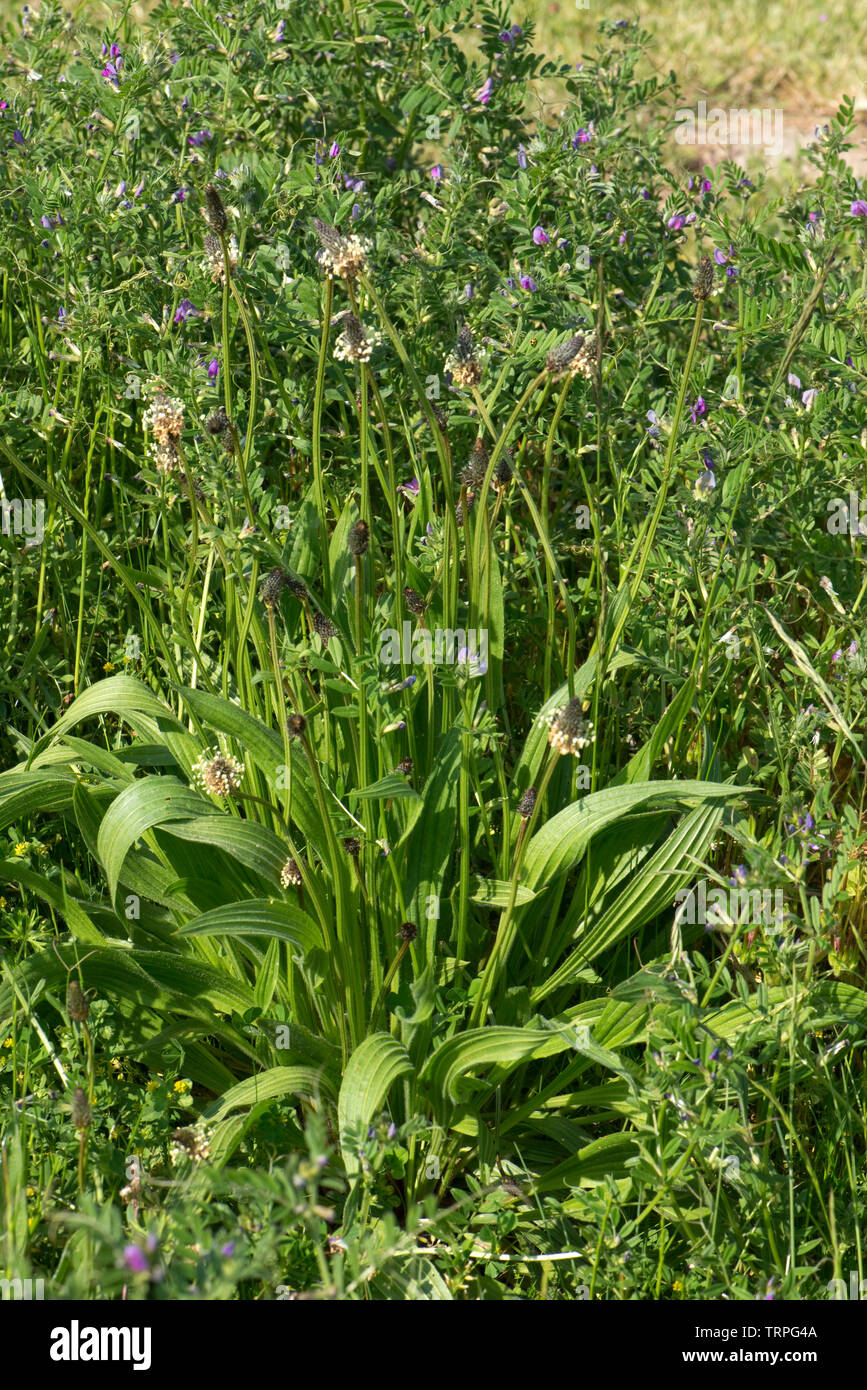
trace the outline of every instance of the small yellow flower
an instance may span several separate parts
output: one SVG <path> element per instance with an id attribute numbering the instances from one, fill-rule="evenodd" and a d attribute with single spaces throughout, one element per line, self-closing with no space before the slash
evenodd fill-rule
<path id="1" fill-rule="evenodd" d="M 15 845 L 14 852 L 17 857 L 23 857 L 27 852 L 28 846 L 27 842 L 19 842 Z"/>
<path id="2" fill-rule="evenodd" d="M 5 909 L 7 906 L 7 902 L 6 897 L 0 896 L 0 909 Z"/>
<path id="3" fill-rule="evenodd" d="M 49 853 L 48 847 L 42 844 L 37 844 L 36 849 L 37 855 L 41 858 L 46 858 Z"/>
<path id="4" fill-rule="evenodd" d="M 108 672 L 115 670 L 114 663 L 110 661 L 106 661 L 103 666 L 103 670 Z"/>
<path id="5" fill-rule="evenodd" d="M 160 1083 L 156 1080 L 151 1079 L 146 1084 L 146 1091 L 151 1092 L 158 1089 Z"/>
<path id="6" fill-rule="evenodd" d="M 9 1048 L 13 1046 L 14 1039 L 11 1035 L 4 1040 L 3 1044 L 2 1044 L 4 1048 Z"/>
<path id="7" fill-rule="evenodd" d="M 678 1292 L 682 1291 L 683 1287 L 682 1281 L 676 1280 L 673 1285 L 673 1291 Z"/>
<path id="8" fill-rule="evenodd" d="M 173 1089 L 176 1092 L 183 1094 L 190 1090 L 190 1083 L 185 1080 L 179 1080 L 174 1083 Z"/>

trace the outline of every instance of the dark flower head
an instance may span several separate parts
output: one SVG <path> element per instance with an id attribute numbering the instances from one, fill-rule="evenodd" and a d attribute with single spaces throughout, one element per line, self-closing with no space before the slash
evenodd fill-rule
<path id="1" fill-rule="evenodd" d="M 69 982 L 67 990 L 67 1010 L 72 1021 L 79 1022 L 85 1022 L 90 1012 L 90 1005 L 78 982 L 74 979 Z"/>
<path id="2" fill-rule="evenodd" d="M 546 369 L 556 378 L 563 376 L 571 369 L 574 360 L 584 346 L 585 338 L 583 334 L 576 334 L 565 342 L 551 349 L 546 358 Z"/>
<path id="3" fill-rule="evenodd" d="M 327 645 L 329 639 L 337 635 L 338 628 L 321 612 L 317 612 L 314 616 L 313 621 L 314 632 L 318 635 L 324 644 Z"/>
<path id="4" fill-rule="evenodd" d="M 347 280 L 351 280 L 364 270 L 367 262 L 367 253 L 370 248 L 370 243 L 356 235 L 345 237 L 334 226 L 314 217 L 313 226 L 320 243 L 321 250 L 318 254 L 318 260 L 329 278 L 337 277 Z"/>
<path id="5" fill-rule="evenodd" d="M 77 1086 L 74 1092 L 71 1107 L 71 1117 L 74 1127 L 80 1131 L 86 1130 L 92 1124 L 92 1113 L 86 1092 L 81 1086 Z"/>
<path id="6" fill-rule="evenodd" d="M 205 428 L 207 433 L 213 436 L 217 436 L 224 435 L 230 428 L 231 424 L 226 412 L 225 407 L 221 406 L 208 418 Z"/>
<path id="7" fill-rule="evenodd" d="M 306 586 L 300 579 L 290 576 L 286 576 L 285 581 L 285 586 L 293 596 L 303 603 L 306 603 L 308 598 L 308 591 Z"/>
<path id="8" fill-rule="evenodd" d="M 417 926 L 411 922 L 407 921 L 402 923 L 399 929 L 399 935 L 402 941 L 409 943 L 416 939 L 417 935 Z"/>
<path id="9" fill-rule="evenodd" d="M 576 755 L 594 741 L 595 736 L 592 725 L 584 717 L 582 700 L 576 696 L 550 718 L 549 744 L 561 755 Z"/>
<path id="10" fill-rule="evenodd" d="M 522 819 L 527 820 L 532 816 L 537 800 L 537 791 L 536 787 L 530 787 L 524 794 L 521 799 L 518 806 L 518 812 Z"/>
<path id="11" fill-rule="evenodd" d="M 410 776 L 413 770 L 413 758 L 405 758 L 395 767 L 395 772 L 408 777 Z"/>
<path id="12" fill-rule="evenodd" d="M 300 738 L 304 736 L 307 726 L 307 722 L 304 716 L 299 713 L 293 713 L 287 720 L 286 728 L 291 738 Z"/>
<path id="13" fill-rule="evenodd" d="M 705 301 L 709 296 L 713 288 L 714 278 L 714 263 L 708 255 L 704 255 L 701 259 L 695 279 L 693 289 L 694 298 L 698 301 Z"/>
<path id="14" fill-rule="evenodd" d="M 474 442 L 472 452 L 469 460 L 462 471 L 460 477 L 461 486 L 468 489 L 480 487 L 484 480 L 490 457 L 489 452 L 482 438 L 477 438 Z"/>
<path id="15" fill-rule="evenodd" d="M 512 481 L 513 475 L 513 470 L 507 458 L 504 455 L 498 462 L 494 470 L 493 479 L 494 486 L 496 490 L 504 488 Z"/>
<path id="16" fill-rule="evenodd" d="M 286 583 L 286 573 L 279 567 L 275 567 L 267 576 L 260 589 L 260 598 L 267 608 L 275 607 L 279 600 Z"/>
<path id="17" fill-rule="evenodd" d="M 205 189 L 205 215 L 212 232 L 218 235 L 225 234 L 228 223 L 225 208 L 219 193 L 214 184 L 208 184 Z"/>
<path id="18" fill-rule="evenodd" d="M 291 858 L 286 861 L 281 872 L 281 886 L 285 888 L 289 886 L 300 887 L 303 881 L 300 870 L 295 860 Z"/>
<path id="19" fill-rule="evenodd" d="M 477 357 L 471 330 L 466 323 L 462 323 L 458 331 L 456 347 L 453 353 L 446 363 L 446 367 L 451 373 L 454 384 L 461 388 L 472 388 L 481 381 L 482 369 Z"/>
<path id="20" fill-rule="evenodd" d="M 456 520 L 459 527 L 464 525 L 464 505 L 462 501 L 459 501 L 456 507 Z M 473 493 L 466 493 L 466 511 L 468 515 L 473 509 L 475 499 Z"/>
<path id="21" fill-rule="evenodd" d="M 426 605 L 421 597 L 415 589 L 410 586 L 405 586 L 403 592 L 404 601 L 408 610 L 415 615 L 420 615 L 424 613 L 426 609 Z"/>
<path id="22" fill-rule="evenodd" d="M 355 837 L 345 837 L 342 842 L 345 851 L 351 858 L 356 858 L 360 855 L 361 847 L 361 843 L 359 839 Z"/>
<path id="23" fill-rule="evenodd" d="M 473 337 L 469 324 L 462 323 L 457 335 L 456 356 L 458 361 L 466 363 L 475 360 L 475 355 Z"/>
<path id="24" fill-rule="evenodd" d="M 192 777 L 194 784 L 214 795 L 222 797 L 233 795 L 239 788 L 245 772 L 244 764 L 233 756 L 218 752 L 211 756 L 204 752 L 193 766 Z"/>
<path id="25" fill-rule="evenodd" d="M 363 556 L 369 549 L 369 526 L 364 520 L 359 520 L 350 530 L 347 543 L 350 555 L 357 557 Z"/>

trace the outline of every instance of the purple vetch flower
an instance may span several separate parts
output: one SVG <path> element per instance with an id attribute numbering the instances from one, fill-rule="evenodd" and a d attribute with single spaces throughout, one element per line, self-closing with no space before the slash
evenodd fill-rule
<path id="1" fill-rule="evenodd" d="M 640 196 L 645 200 L 649 200 L 651 195 L 649 190 L 645 187 L 640 190 Z"/>
<path id="2" fill-rule="evenodd" d="M 13 131 L 13 139 L 17 144 L 22 145 L 26 142 L 22 133 L 18 128 Z"/>
<path id="3" fill-rule="evenodd" d="M 435 182 L 441 181 L 443 177 L 443 167 L 439 164 L 435 164 L 430 171 L 430 178 Z"/>
<path id="4" fill-rule="evenodd" d="M 457 651 L 456 662 L 459 667 L 463 667 L 468 678 L 473 679 L 479 678 L 486 674 L 488 669 L 488 663 L 475 648 L 468 648 L 464 646 Z"/>
<path id="5" fill-rule="evenodd" d="M 205 143 L 213 138 L 213 134 L 210 130 L 204 129 L 188 137 L 188 143 L 192 146 L 199 148 Z"/>
<path id="6" fill-rule="evenodd" d="M 522 275 L 520 278 L 520 285 L 525 291 L 534 292 L 537 290 L 537 285 L 532 276 L 528 275 Z"/>
<path id="7" fill-rule="evenodd" d="M 646 418 L 650 422 L 647 428 L 647 433 L 653 438 L 658 438 L 661 432 L 656 412 L 651 409 L 647 411 Z"/>
<path id="8" fill-rule="evenodd" d="M 139 1246 L 130 1243 L 123 1249 L 123 1261 L 129 1271 L 136 1274 L 147 1273 L 149 1266 L 147 1256 Z"/>
<path id="9" fill-rule="evenodd" d="M 850 208 L 850 214 L 854 217 L 867 217 L 867 201 L 861 200 L 856 200 L 851 203 Z"/>
<path id="10" fill-rule="evenodd" d="M 58 310 L 58 322 L 63 324 L 66 318 L 66 311 L 64 307 L 60 306 Z"/>
<path id="11" fill-rule="evenodd" d="M 174 321 L 176 324 L 185 323 L 190 316 L 199 316 L 200 312 L 190 300 L 184 298 L 179 305 L 174 316 Z"/>
<path id="12" fill-rule="evenodd" d="M 628 231 L 624 231 L 619 238 L 619 244 L 621 245 L 625 244 L 628 238 Z"/>
<path id="13" fill-rule="evenodd" d="M 686 217 L 682 214 L 674 214 L 668 221 L 667 225 L 669 229 L 677 231 L 682 230 L 686 223 Z"/>
<path id="14" fill-rule="evenodd" d="M 387 1139 L 393 1139 L 397 1133 L 397 1129 L 395 1124 L 391 1122 L 388 1127 L 387 1134 Z"/>
<path id="15" fill-rule="evenodd" d="M 536 245 L 541 245 L 550 244 L 550 239 L 549 237 L 541 225 L 537 225 L 534 229 L 532 235 L 532 239 Z"/>
<path id="16" fill-rule="evenodd" d="M 690 408 L 691 418 L 693 423 L 697 422 L 698 418 L 706 414 L 707 407 L 703 397 L 699 396 L 694 404 Z"/>
<path id="17" fill-rule="evenodd" d="M 474 288 L 471 283 L 467 283 L 464 288 L 464 292 L 466 299 L 471 300 L 474 296 Z"/>
<path id="18" fill-rule="evenodd" d="M 101 70 L 101 76 L 108 82 L 118 88 L 120 85 L 120 59 L 117 63 L 111 62 L 107 63 Z"/>
<path id="19" fill-rule="evenodd" d="M 816 398 L 818 394 L 818 390 L 814 388 L 803 390 L 801 398 L 803 404 L 808 411 L 811 410 Z"/>
<path id="20" fill-rule="evenodd" d="M 793 386 L 800 390 L 802 386 L 801 380 L 793 373 L 788 373 L 787 382 L 790 386 Z"/>
<path id="21" fill-rule="evenodd" d="M 360 204 L 354 202 L 350 214 L 351 220 L 357 220 L 362 214 L 362 209 Z"/>
<path id="22" fill-rule="evenodd" d="M 339 142 L 334 141 L 329 148 L 329 157 L 333 159 L 338 157 L 340 150 Z"/>
<path id="23" fill-rule="evenodd" d="M 211 381 L 215 381 L 219 373 L 219 360 L 213 357 L 208 364 L 207 369 L 207 375 Z"/>
<path id="24" fill-rule="evenodd" d="M 174 191 L 171 200 L 172 203 L 181 203 L 185 201 L 189 192 L 189 187 L 180 187 Z"/>
<path id="25" fill-rule="evenodd" d="M 234 1255 L 235 1245 L 235 1241 L 230 1241 L 220 1248 L 220 1255 L 226 1258 L 230 1258 Z"/>
<path id="26" fill-rule="evenodd" d="M 487 104 L 490 100 L 493 90 L 493 79 L 489 76 L 483 85 L 475 94 L 475 100 L 481 104 Z"/>
<path id="27" fill-rule="evenodd" d="M 413 477 L 409 483 L 402 483 L 397 486 L 397 491 L 403 493 L 407 496 L 414 498 L 418 497 L 420 490 L 420 485 L 417 477 Z"/>
<path id="28" fill-rule="evenodd" d="M 285 34 L 287 20 L 281 19 L 278 23 L 272 40 L 277 43 L 282 42 Z"/>
<path id="29" fill-rule="evenodd" d="M 694 485 L 693 492 L 694 497 L 698 500 L 702 500 L 710 496 L 716 486 L 715 474 L 713 468 L 709 467 L 702 472 L 697 479 Z"/>
<path id="30" fill-rule="evenodd" d="M 526 170 L 528 166 L 528 160 L 526 150 L 522 143 L 518 148 L 517 157 L 517 162 L 520 169 Z"/>
<path id="31" fill-rule="evenodd" d="M 593 138 L 593 129 L 592 125 L 586 129 L 580 129 L 571 136 L 571 145 L 573 149 L 578 149 L 580 145 L 590 142 Z"/>

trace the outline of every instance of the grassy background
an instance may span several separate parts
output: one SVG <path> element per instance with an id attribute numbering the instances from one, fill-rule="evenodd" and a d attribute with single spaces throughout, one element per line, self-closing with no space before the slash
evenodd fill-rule
<path id="1" fill-rule="evenodd" d="M 554 55 L 576 63 L 592 47 L 597 25 L 602 18 L 637 18 L 658 39 L 654 62 L 661 74 L 674 67 L 687 98 L 714 97 L 736 104 L 781 105 L 788 111 L 818 118 L 833 109 L 841 94 L 854 95 L 859 108 L 867 110 L 867 7 L 862 0 L 812 0 L 798 6 L 782 0 L 720 0 L 712 6 L 701 0 L 653 0 L 653 5 L 625 0 L 613 7 L 600 0 L 515 0 L 512 19 L 520 24 L 532 18 L 544 48 Z M 86 0 L 69 11 L 104 22 L 108 33 L 128 7 L 102 0 Z M 0 20 L 13 23 L 19 21 L 23 6 L 10 0 L 0 0 Z M 153 6 L 148 3 L 130 5 L 132 15 L 145 15 Z M 37 0 L 30 7 L 40 9 Z"/>
<path id="2" fill-rule="evenodd" d="M 864 55 L 867 36 L 867 8 L 858 0 L 820 0 L 800 5 L 762 0 L 719 0 L 714 6 L 695 0 L 654 0 L 653 6 L 625 1 L 613 7 L 591 0 L 587 9 L 578 8 L 574 0 L 529 0 L 524 7 L 534 18 L 550 51 L 576 62 L 592 39 L 599 18 L 637 17 L 658 40 L 656 63 L 661 74 L 674 67 L 687 97 L 719 97 L 728 102 L 781 105 L 787 110 L 820 114 L 833 107 L 840 95 L 851 94 L 867 107 L 867 59 Z"/>

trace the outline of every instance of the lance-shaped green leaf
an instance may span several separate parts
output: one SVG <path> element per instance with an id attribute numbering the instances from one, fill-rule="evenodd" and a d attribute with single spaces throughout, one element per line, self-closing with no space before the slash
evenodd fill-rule
<path id="1" fill-rule="evenodd" d="M 433 961 L 438 919 L 428 914 L 429 899 L 442 897 L 446 871 L 453 849 L 457 825 L 457 794 L 460 759 L 460 736 L 456 730 L 451 730 L 442 742 L 434 768 L 424 788 L 422 809 L 400 847 L 405 848 L 406 901 L 410 919 L 418 924 L 423 942 L 425 961 Z"/>
<path id="2" fill-rule="evenodd" d="M 594 835 L 637 809 L 682 810 L 706 802 L 722 803 L 744 797 L 750 789 L 717 783 L 696 781 L 670 782 L 651 781 L 609 788 L 583 797 L 557 814 L 534 835 L 527 848 L 523 878 L 524 885 L 535 889 L 573 868 L 580 860 Z"/>
<path id="3" fill-rule="evenodd" d="M 179 935 L 244 937 L 253 936 L 265 936 L 284 941 L 293 949 L 305 954 L 322 944 L 320 927 L 307 913 L 293 903 L 276 900 L 253 899 L 225 905 L 196 917 L 181 928 Z"/>
<path id="4" fill-rule="evenodd" d="M 246 1079 L 233 1086 L 203 1111 L 203 1118 L 209 1123 L 219 1123 L 234 1110 L 254 1106 L 265 1100 L 278 1098 L 287 1095 L 301 1095 L 316 1098 L 322 1093 L 333 1097 L 336 1093 L 335 1084 L 323 1069 L 309 1066 L 295 1065 L 273 1067 Z"/>
<path id="5" fill-rule="evenodd" d="M 707 850 L 722 818 L 723 810 L 719 805 L 699 806 L 676 827 L 657 852 L 641 868 L 585 937 L 579 937 L 577 947 L 567 959 L 531 997 L 534 1006 L 554 990 L 571 981 L 577 972 L 629 933 L 637 930 L 672 903 L 677 892 L 693 881 L 696 871 L 695 867 Z"/>
<path id="6" fill-rule="evenodd" d="M 68 730 L 84 720 L 102 714 L 109 714 L 122 719 L 125 715 L 138 713 L 150 715 L 176 729 L 183 730 L 171 709 L 142 682 L 126 675 L 118 675 L 96 683 L 75 699 L 69 708 L 44 736 L 32 746 L 30 762 L 45 748 Z"/>
<path id="7" fill-rule="evenodd" d="M 33 812 L 66 809 L 71 803 L 76 781 L 74 774 L 62 775 L 54 772 L 36 770 L 25 773 L 9 773 L 0 778 L 0 831 L 28 818 Z"/>
<path id="8" fill-rule="evenodd" d="M 428 1083 L 435 1109 L 441 1114 L 461 1099 L 461 1080 L 466 1074 L 492 1065 L 507 1072 L 512 1065 L 535 1058 L 549 1056 L 574 1047 L 575 1041 L 566 1029 L 560 1030 L 494 1026 L 471 1030 L 448 1039 L 436 1051 L 422 1069 L 421 1079 Z M 464 1090 L 471 1086 L 464 1082 Z"/>
<path id="9" fill-rule="evenodd" d="M 134 782 L 118 795 L 103 817 L 97 840 L 97 851 L 108 881 L 110 897 L 114 901 L 123 864 L 130 849 L 150 828 L 176 820 L 200 817 L 207 813 L 208 804 L 200 794 L 172 777 L 149 777 Z M 213 817 L 223 819 L 215 809 Z"/>
<path id="10" fill-rule="evenodd" d="M 355 1145 L 358 1135 L 365 1130 L 374 1116 L 382 1106 L 390 1088 L 395 1080 L 413 1070 L 412 1063 L 405 1047 L 389 1034 L 381 1032 L 369 1035 L 351 1055 L 341 1084 L 338 1102 L 338 1117 L 341 1149 L 347 1173 L 351 1178 L 360 1171 L 359 1157 Z"/>
<path id="11" fill-rule="evenodd" d="M 264 772 L 275 791 L 275 806 L 279 808 L 283 800 L 285 751 L 282 737 L 230 701 L 193 689 L 178 687 L 179 692 L 188 707 L 205 726 L 233 736 L 246 755 Z M 311 785 L 309 768 L 304 752 L 297 740 L 290 741 L 292 818 L 323 860 L 328 858 L 327 841 Z"/>
<path id="12" fill-rule="evenodd" d="M 285 843 L 269 828 L 257 822 L 243 820 L 235 816 L 220 813 L 165 824 L 163 830 L 179 839 L 211 845 L 224 851 L 269 884 L 278 884 L 287 856 Z"/>
<path id="13" fill-rule="evenodd" d="M 559 1164 L 552 1168 L 534 1183 L 534 1192 L 548 1192 L 564 1186 L 578 1187 L 583 1183 L 599 1183 L 607 1177 L 621 1178 L 628 1175 L 628 1162 L 638 1154 L 637 1141 L 626 1134 L 610 1134 L 593 1141 Z"/>

